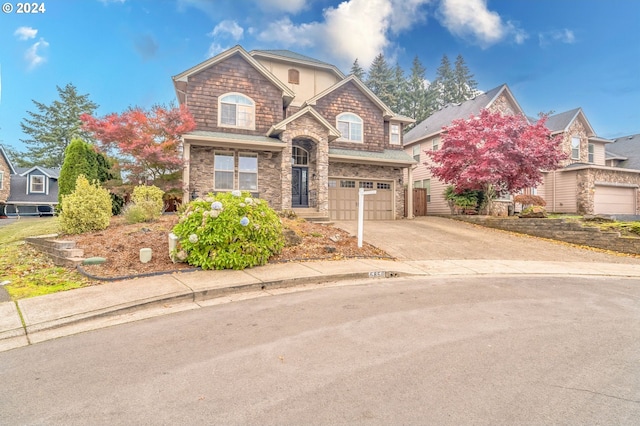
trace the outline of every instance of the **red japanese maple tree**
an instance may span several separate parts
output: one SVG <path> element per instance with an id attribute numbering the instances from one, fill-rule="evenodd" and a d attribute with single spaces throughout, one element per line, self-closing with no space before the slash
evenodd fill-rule
<path id="1" fill-rule="evenodd" d="M 122 169 L 127 172 L 131 181 L 150 181 L 166 190 L 173 179 L 174 183 L 183 162 L 181 156 L 181 135 L 195 129 L 195 121 L 185 106 L 175 107 L 168 107 L 157 105 L 147 111 L 139 107 L 131 108 L 121 114 L 113 113 L 101 118 L 96 118 L 86 114 L 82 115 L 83 128 L 91 132 L 106 150 L 119 152 L 119 159 Z"/>
<path id="2" fill-rule="evenodd" d="M 504 115 L 500 113 L 484 110 L 477 116 L 453 121 L 451 125 L 444 128 L 440 150 L 426 152 L 433 162 L 426 163 L 434 177 L 455 186 L 456 191 L 473 190 L 482 190 L 489 201 L 501 192 L 514 193 L 526 188 L 537 186 L 542 180 L 542 170 L 547 171 L 556 169 L 567 156 L 562 150 L 560 137 L 551 136 L 550 131 L 545 127 L 546 117 L 542 115 L 536 123 L 531 124 L 521 115 Z"/>

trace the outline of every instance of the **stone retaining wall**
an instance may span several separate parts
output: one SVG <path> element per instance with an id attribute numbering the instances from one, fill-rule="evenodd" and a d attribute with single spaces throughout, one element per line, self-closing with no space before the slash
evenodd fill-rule
<path id="1" fill-rule="evenodd" d="M 523 219 L 515 217 L 503 218 L 497 218 L 485 216 L 449 216 L 454 219 L 474 223 L 483 226 L 546 238 L 618 252 L 634 254 L 640 254 L 640 238 L 620 236 L 620 232 L 605 232 L 596 227 L 583 226 L 582 224 L 554 218 L 538 219 Z"/>
<path id="2" fill-rule="evenodd" d="M 76 248 L 76 241 L 56 240 L 54 236 L 41 236 L 39 237 L 31 237 L 24 239 L 27 243 L 33 246 L 40 251 L 48 255 L 57 266 L 75 267 L 83 261 L 84 252 L 82 249 Z"/>

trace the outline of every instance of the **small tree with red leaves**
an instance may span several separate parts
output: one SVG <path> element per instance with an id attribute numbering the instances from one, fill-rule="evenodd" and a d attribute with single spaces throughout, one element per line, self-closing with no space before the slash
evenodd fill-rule
<path id="1" fill-rule="evenodd" d="M 472 190 L 482 190 L 485 196 L 484 214 L 490 211 L 491 200 L 501 193 L 514 193 L 526 188 L 534 187 L 542 182 L 542 172 L 557 169 L 561 161 L 568 157 L 562 150 L 560 138 L 551 136 L 550 132 L 545 126 L 546 116 L 542 115 L 536 123 L 531 124 L 521 115 L 504 115 L 500 113 L 483 110 L 480 115 L 453 121 L 451 125 L 444 128 L 440 150 L 426 152 L 433 162 L 427 164 L 433 176 L 449 184 L 453 184 L 457 191 Z"/>
<path id="2" fill-rule="evenodd" d="M 195 129 L 195 121 L 185 106 L 171 107 L 156 105 L 147 111 L 139 107 L 131 108 L 121 114 L 113 113 L 101 118 L 96 118 L 86 114 L 81 116 L 83 128 L 91 132 L 106 150 L 119 152 L 118 157 L 121 167 L 127 174 L 128 180 L 135 184 L 141 182 L 152 183 L 166 190 L 178 188 L 180 179 L 179 172 L 183 163 L 181 155 L 181 135 Z"/>

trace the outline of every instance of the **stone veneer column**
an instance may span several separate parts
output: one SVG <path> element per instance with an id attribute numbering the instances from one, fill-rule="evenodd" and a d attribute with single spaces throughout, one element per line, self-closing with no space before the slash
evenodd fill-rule
<path id="1" fill-rule="evenodd" d="M 328 140 L 326 137 L 322 137 L 317 145 L 317 166 L 318 186 L 318 196 L 317 201 L 318 211 L 324 213 L 328 214 L 329 210 L 328 189 L 329 164 L 328 153 Z"/>
<path id="2" fill-rule="evenodd" d="M 292 165 L 291 161 L 292 153 L 292 141 L 288 133 L 286 131 L 281 135 L 281 139 L 286 145 L 282 152 L 281 167 L 281 193 L 282 205 L 281 207 L 283 211 L 291 208 L 292 204 L 291 193 Z"/>
<path id="3" fill-rule="evenodd" d="M 183 204 L 189 203 L 190 199 L 190 193 L 189 189 L 190 185 L 190 150 L 191 144 L 183 141 L 183 200 Z"/>

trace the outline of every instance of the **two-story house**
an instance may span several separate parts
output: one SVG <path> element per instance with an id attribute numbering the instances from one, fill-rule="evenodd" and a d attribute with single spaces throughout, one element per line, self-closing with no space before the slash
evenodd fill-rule
<path id="1" fill-rule="evenodd" d="M 302 214 L 312 212 L 336 220 L 356 219 L 359 188 L 375 189 L 378 193 L 367 196 L 364 216 L 368 219 L 395 219 L 404 215 L 403 173 L 416 163 L 402 148 L 403 127 L 414 120 L 396 114 L 379 99 L 355 76 L 346 76 L 333 65 L 285 50 L 258 50 L 247 52 L 239 45 L 172 77 L 179 103 L 187 105 L 196 122 L 196 129 L 183 135 L 183 157 L 185 161 L 183 180 L 185 199 L 222 191 L 241 190 L 249 191 L 266 200 L 276 210 L 294 210 Z"/>
<path id="2" fill-rule="evenodd" d="M 506 83 L 459 104 L 450 104 L 442 108 L 414 127 L 404 135 L 404 146 L 405 152 L 416 160 L 417 164 L 414 168 L 411 178 L 407 173 L 405 177 L 416 188 L 427 188 L 427 214 L 432 215 L 450 214 L 451 212 L 443 194 L 448 185 L 441 181 L 432 177 L 428 165 L 432 162 L 425 152 L 433 150 L 437 150 L 441 147 L 443 128 L 450 125 L 454 120 L 463 119 L 478 115 L 484 108 L 493 112 L 498 111 L 504 114 L 514 114 L 525 115 Z"/>
<path id="3" fill-rule="evenodd" d="M 53 215 L 58 201 L 58 186 L 59 170 L 40 167 L 18 168 L 13 166 L 4 149 L 0 145 L 0 215 L 6 216 L 29 215 Z"/>
<path id="4" fill-rule="evenodd" d="M 568 157 L 558 170 L 543 173 L 543 183 L 530 191 L 545 198 L 547 211 L 563 213 L 596 214 L 637 214 L 640 208 L 638 189 L 640 185 L 640 171 L 612 167 L 606 163 L 605 147 L 613 141 L 597 136 L 581 108 L 578 108 L 548 117 L 546 124 L 552 135 L 559 135 L 562 140 L 562 146 Z M 424 152 L 440 148 L 443 129 L 456 119 L 467 119 L 485 109 L 510 114 L 520 114 L 526 116 L 508 87 L 502 85 L 463 103 L 446 106 L 418 124 L 404 136 L 404 150 L 418 161 L 411 180 L 414 187 L 428 188 L 428 214 L 451 214 L 443 195 L 446 185 L 431 176 L 428 165 L 430 160 Z M 609 159 L 610 163 L 616 161 L 611 154 Z"/>

